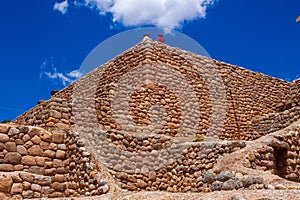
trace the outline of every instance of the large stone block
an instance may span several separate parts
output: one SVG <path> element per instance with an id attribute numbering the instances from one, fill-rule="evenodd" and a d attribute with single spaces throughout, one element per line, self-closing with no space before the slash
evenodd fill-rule
<path id="1" fill-rule="evenodd" d="M 42 156 L 43 155 L 43 151 L 39 145 L 34 145 L 28 149 L 28 151 L 29 155 L 38 156 Z"/>
<path id="2" fill-rule="evenodd" d="M 5 162 L 11 164 L 20 164 L 21 162 L 21 155 L 19 153 L 15 152 L 9 152 L 5 155 L 4 160 Z"/>

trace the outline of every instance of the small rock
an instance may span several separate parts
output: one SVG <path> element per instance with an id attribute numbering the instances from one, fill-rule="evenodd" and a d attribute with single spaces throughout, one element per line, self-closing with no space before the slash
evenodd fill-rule
<path id="1" fill-rule="evenodd" d="M 108 183 L 107 182 L 107 181 L 102 179 L 101 178 L 98 182 L 98 186 L 102 186 Z"/>
<path id="2" fill-rule="evenodd" d="M 31 184 L 31 190 L 37 192 L 41 192 L 41 186 L 37 184 Z"/>
<path id="3" fill-rule="evenodd" d="M 216 174 L 212 172 L 208 172 L 204 174 L 203 178 L 203 182 L 206 183 L 212 183 L 216 180 L 215 179 Z"/>
<path id="4" fill-rule="evenodd" d="M 4 174 L 0 174 L 0 192 L 9 193 L 13 184 L 13 180 L 12 180 L 11 176 Z"/>
<path id="5" fill-rule="evenodd" d="M 234 173 L 231 171 L 224 171 L 222 172 L 216 176 L 216 180 L 224 182 L 234 177 Z"/>
<path id="6" fill-rule="evenodd" d="M 55 157 L 59 159 L 64 159 L 66 154 L 65 151 L 61 150 L 57 150 L 56 152 L 56 156 Z"/>
<path id="7" fill-rule="evenodd" d="M 253 178 L 251 176 L 245 175 L 241 181 L 243 185 L 243 187 L 247 188 L 248 187 L 254 183 Z"/>
<path id="8" fill-rule="evenodd" d="M 146 188 L 147 186 L 147 182 L 146 184 L 143 180 L 139 179 L 138 179 L 136 184 L 138 188 Z"/>
<path id="9" fill-rule="evenodd" d="M 281 184 L 277 184 L 276 186 L 275 184 L 275 189 L 280 190 L 286 190 L 286 187 L 285 186 Z"/>
<path id="10" fill-rule="evenodd" d="M 222 188 L 223 182 L 216 180 L 218 181 L 213 182 L 212 187 L 213 191 L 220 191 Z"/>
<path id="11" fill-rule="evenodd" d="M 8 133 L 8 136 L 12 136 L 16 135 L 20 133 L 19 129 L 13 127 L 11 128 L 10 129 Z"/>
<path id="12" fill-rule="evenodd" d="M 9 141 L 9 136 L 5 134 L 1 133 L 0 134 L 0 142 L 5 143 Z"/>
<path id="13" fill-rule="evenodd" d="M 98 190 L 100 193 L 100 194 L 104 194 L 108 192 L 109 190 L 109 186 L 107 185 L 106 185 L 99 187 Z M 98 192 L 98 194 L 99 194 L 99 193 Z"/>
<path id="14" fill-rule="evenodd" d="M 231 180 L 227 180 L 227 181 L 223 183 L 222 190 L 234 190 L 236 185 L 234 181 L 235 180 L 229 179 Z"/>
<path id="15" fill-rule="evenodd" d="M 20 175 L 20 178 L 24 181 L 28 181 L 26 182 L 32 183 L 34 179 L 34 176 L 29 173 L 23 172 L 22 172 L 18 175 Z"/>
<path id="16" fill-rule="evenodd" d="M 156 181 L 156 172 L 155 171 L 151 171 L 149 174 L 149 180 L 153 182 Z"/>

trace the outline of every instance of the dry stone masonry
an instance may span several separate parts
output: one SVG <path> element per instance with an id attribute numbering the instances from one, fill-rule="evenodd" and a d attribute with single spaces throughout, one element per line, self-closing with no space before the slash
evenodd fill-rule
<path id="1" fill-rule="evenodd" d="M 0 124 L 0 199 L 21 199 L 26 198 L 91 196 L 124 190 L 129 191 L 206 192 L 231 190 L 288 189 L 284 184 L 292 183 L 297 185 L 292 189 L 299 188 L 297 182 L 300 182 L 299 127 L 295 127 L 300 117 L 300 79 L 289 82 L 218 61 L 157 42 L 145 37 L 142 42 L 94 70 L 62 90 L 52 92 L 49 100 L 38 101 L 38 105 L 18 117 L 10 124 Z M 292 181 L 273 186 L 272 180 Z M 288 132 L 283 128 L 294 126 Z"/>
<path id="2" fill-rule="evenodd" d="M 79 139 L 78 134 L 61 130 L 52 132 L 47 131 L 41 128 L 26 126 L 20 126 L 0 124 L 0 146 L 1 150 L 0 159 L 0 192 L 3 197 L 0 199 L 12 198 L 16 199 L 29 198 L 52 197 L 74 196 L 102 194 L 107 192 L 109 188 L 105 180 L 101 178 L 101 173 L 94 162 L 91 154 L 86 151 L 84 143 Z"/>

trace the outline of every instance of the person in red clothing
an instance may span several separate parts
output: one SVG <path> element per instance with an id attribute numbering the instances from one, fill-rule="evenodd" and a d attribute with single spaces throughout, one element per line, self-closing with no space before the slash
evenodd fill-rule
<path id="1" fill-rule="evenodd" d="M 158 34 L 158 38 L 157 41 L 164 43 L 164 41 L 165 43 L 164 38 L 162 34 Z"/>

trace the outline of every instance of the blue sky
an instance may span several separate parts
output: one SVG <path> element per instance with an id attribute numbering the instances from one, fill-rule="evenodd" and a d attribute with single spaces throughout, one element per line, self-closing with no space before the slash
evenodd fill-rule
<path id="1" fill-rule="evenodd" d="M 0 8 L 0 65 L 2 71 L 0 81 L 1 86 L 0 111 L 0 122 L 4 119 L 13 119 L 20 114 L 34 106 L 40 99 L 49 99 L 51 90 L 62 89 L 79 75 L 77 71 L 88 54 L 99 44 L 114 35 L 133 28 L 148 26 L 168 27 L 192 38 L 204 47 L 212 58 L 243 67 L 279 78 L 292 81 L 300 75 L 300 23 L 294 22 L 300 14 L 300 0 L 278 0 L 268 1 L 254 0 L 250 1 L 242 0 L 191 0 L 187 11 L 180 3 L 184 0 L 168 0 L 170 4 L 161 5 L 159 0 L 97 0 L 68 0 L 68 6 L 63 4 L 64 0 L 16 0 L 14 1 L 3 1 Z M 199 1 L 203 3 L 197 9 L 191 4 L 199 5 Z M 177 7 L 170 2 L 178 2 Z M 141 37 L 135 40 L 140 41 Z"/>

